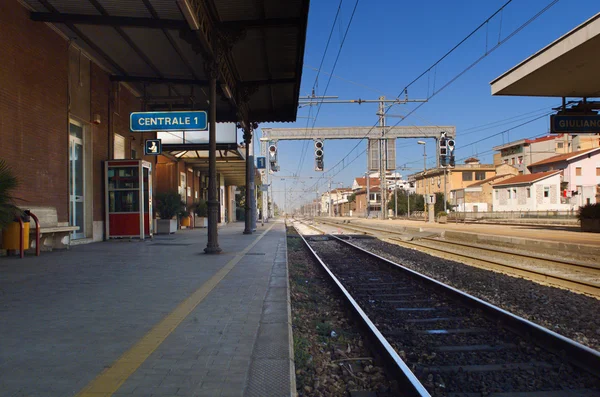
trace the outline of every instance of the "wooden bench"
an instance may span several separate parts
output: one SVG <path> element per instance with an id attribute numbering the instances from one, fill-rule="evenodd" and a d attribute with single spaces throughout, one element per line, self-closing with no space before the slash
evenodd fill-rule
<path id="1" fill-rule="evenodd" d="M 57 214 L 56 208 L 52 207 L 23 207 L 22 210 L 28 210 L 38 218 L 40 225 L 40 251 L 51 251 L 54 249 L 68 249 L 70 245 L 70 237 L 72 232 L 79 230 L 79 226 L 72 226 L 59 224 Z M 36 239 L 35 240 L 36 226 L 33 216 L 30 221 L 30 249 L 35 249 Z"/>

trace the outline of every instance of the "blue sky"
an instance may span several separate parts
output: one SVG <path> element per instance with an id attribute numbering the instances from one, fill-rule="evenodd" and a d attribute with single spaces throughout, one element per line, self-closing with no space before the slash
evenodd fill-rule
<path id="1" fill-rule="evenodd" d="M 336 76 L 356 82 L 361 86 L 333 77 L 325 95 L 335 95 L 342 99 L 376 99 L 381 95 L 394 99 L 403 88 L 502 6 L 507 0 L 432 0 L 426 1 L 360 0 L 334 72 Z M 555 5 L 408 117 L 397 125 L 451 125 L 457 128 L 456 151 L 457 160 L 475 154 L 484 162 L 492 163 L 491 147 L 505 142 L 544 134 L 549 129 L 549 117 L 545 117 L 518 128 L 511 128 L 542 115 L 561 102 L 559 98 L 511 97 L 491 97 L 489 82 L 600 11 L 599 0 L 561 0 Z M 552 0 L 513 0 L 502 12 L 427 75 L 409 88 L 409 99 L 424 99 L 435 88 L 439 88 L 481 56 L 492 47 L 546 6 Z M 280 141 L 278 147 L 280 170 L 273 179 L 274 200 L 281 206 L 284 202 L 284 182 L 289 192 L 288 202 L 299 203 L 309 197 L 301 190 L 312 186 L 323 173 L 314 171 L 314 155 L 311 141 L 297 180 L 281 181 L 278 176 L 295 174 L 301 161 L 302 141 Z M 311 93 L 322 57 L 338 6 L 339 0 L 313 0 L 311 4 L 300 96 L 305 96 Z M 265 127 L 301 128 L 314 126 L 373 126 L 377 121 L 377 104 L 323 104 L 316 120 L 306 118 L 309 114 L 309 107 L 299 109 L 297 123 L 264 124 Z M 365 141 L 352 151 L 358 141 L 352 140 L 325 141 L 325 167 L 327 171 L 350 152 L 349 160 L 356 159 L 333 177 L 333 182 L 349 186 L 353 179 L 366 171 Z M 323 95 L 356 0 L 344 0 L 316 88 L 316 95 Z M 405 176 L 423 168 L 422 148 L 412 139 L 398 139 L 397 144 L 397 166 L 415 167 L 399 171 Z M 418 104 L 395 105 L 388 114 L 406 114 Z M 434 141 L 427 142 L 428 168 L 434 160 Z M 512 130 L 476 144 L 469 144 L 508 129 Z M 520 115 L 524 116 L 489 126 L 473 128 Z M 387 125 L 395 125 L 400 118 L 388 118 Z M 323 192 L 325 182 L 321 179 L 318 190 Z M 317 108 L 313 107 L 311 117 L 315 116 Z"/>

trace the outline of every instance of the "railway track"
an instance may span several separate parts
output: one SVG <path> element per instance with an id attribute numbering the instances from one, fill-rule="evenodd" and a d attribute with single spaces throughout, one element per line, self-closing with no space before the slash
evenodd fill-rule
<path id="1" fill-rule="evenodd" d="M 482 268 L 489 269 L 523 277 L 531 280 L 544 283 L 597 297 L 600 297 L 600 265 L 545 257 L 533 254 L 511 251 L 506 249 L 425 237 L 410 241 L 401 237 L 402 233 L 384 229 L 361 225 L 360 227 L 326 220 L 319 220 L 320 223 L 365 234 L 370 234 L 388 239 L 399 245 L 436 255 L 441 255 Z"/>
<path id="2" fill-rule="evenodd" d="M 367 251 L 335 236 L 321 235 L 301 239 L 337 285 L 374 335 L 378 338 L 379 344 L 403 381 L 403 389 L 407 395 L 425 396 L 462 397 L 488 396 L 493 397 L 587 397 L 600 395 L 600 353 L 479 299 Z"/>

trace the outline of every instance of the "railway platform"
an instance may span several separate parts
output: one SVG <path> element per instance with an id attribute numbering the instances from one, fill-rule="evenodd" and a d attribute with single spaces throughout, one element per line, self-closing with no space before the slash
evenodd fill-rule
<path id="1" fill-rule="evenodd" d="M 224 252 L 219 255 L 205 255 L 206 229 L 187 230 L 141 242 L 115 241 L 78 246 L 69 251 L 49 253 L 38 257 L 0 259 L 0 336 L 0 395 L 18 396 L 287 396 L 295 393 L 285 231 L 284 223 L 275 221 L 259 227 L 254 235 L 242 235 L 243 224 L 232 224 L 219 229 L 219 243 Z"/>
<path id="2" fill-rule="evenodd" d="M 350 222 L 355 225 L 364 224 L 394 230 L 404 230 L 408 233 L 419 234 L 428 233 L 435 234 L 452 239 L 471 239 L 476 238 L 479 243 L 504 244 L 516 246 L 525 246 L 529 249 L 546 250 L 558 250 L 571 253 L 586 253 L 590 255 L 600 255 L 600 234 L 580 232 L 579 228 L 541 225 L 540 226 L 522 225 L 454 223 L 441 224 L 415 220 L 397 219 L 380 220 L 351 217 L 330 217 L 324 218 L 334 222 Z"/>

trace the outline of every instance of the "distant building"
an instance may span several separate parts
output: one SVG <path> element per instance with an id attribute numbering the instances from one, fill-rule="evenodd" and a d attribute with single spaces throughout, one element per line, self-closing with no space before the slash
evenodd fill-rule
<path id="1" fill-rule="evenodd" d="M 562 194 L 568 198 L 567 202 L 573 206 L 581 206 L 586 204 L 598 202 L 597 197 L 600 193 L 600 148 L 593 148 L 554 156 L 530 165 L 531 171 L 536 173 L 550 171 L 561 170 L 562 182 L 560 189 Z"/>
<path id="2" fill-rule="evenodd" d="M 455 211 L 462 212 L 480 212 L 493 211 L 493 189 L 492 184 L 503 181 L 518 175 L 518 171 L 515 167 L 505 164 L 501 164 L 496 167 L 495 175 L 483 180 L 471 184 L 466 187 L 454 190 L 450 193 L 451 201 Z"/>
<path id="3" fill-rule="evenodd" d="M 475 158 L 466 159 L 464 164 L 458 164 L 453 168 L 437 168 L 429 169 L 424 172 L 409 175 L 409 181 L 415 184 L 416 194 L 431 194 L 439 192 L 444 193 L 444 179 L 446 184 L 446 191 L 449 196 L 448 201 L 452 202 L 452 198 L 450 194 L 452 191 L 464 188 L 476 182 L 485 180 L 495 175 L 495 166 L 492 164 L 480 164 L 479 160 Z"/>
<path id="4" fill-rule="evenodd" d="M 368 185 L 371 187 L 375 187 L 375 186 L 379 187 L 380 183 L 380 179 L 379 178 L 371 177 L 369 178 L 369 182 L 367 184 L 367 178 L 365 177 L 359 177 L 354 179 L 352 187 L 352 190 L 355 190 L 366 189 Z"/>
<path id="5" fill-rule="evenodd" d="M 333 210 L 333 216 L 350 216 L 350 212 L 353 206 L 353 203 L 350 203 L 348 199 L 353 192 L 351 188 L 337 188 L 322 194 L 322 210 L 325 215 L 328 215 L 330 206 Z"/>
<path id="6" fill-rule="evenodd" d="M 494 211 L 537 211 L 560 210 L 569 210 L 573 207 L 561 197 L 561 170 L 539 172 L 528 174 L 518 175 L 508 179 L 493 184 L 493 205 Z"/>
<path id="7" fill-rule="evenodd" d="M 572 151 L 577 151 L 596 148 L 600 147 L 600 134 L 589 134 L 585 135 L 574 135 L 572 142 Z"/>
<path id="8" fill-rule="evenodd" d="M 362 188 L 354 191 L 353 192 L 355 199 L 355 204 L 351 216 L 362 217 L 366 217 L 368 213 L 372 217 L 377 217 L 380 212 L 381 202 L 380 203 L 381 194 L 381 190 L 378 185 L 370 188 L 369 192 L 369 196 L 367 199 L 367 192 L 366 188 Z"/>
<path id="9" fill-rule="evenodd" d="M 567 153 L 572 151 L 572 137 L 567 134 L 555 135 L 546 136 L 535 139 L 522 139 L 492 148 L 499 152 L 499 156 L 495 155 L 494 160 L 495 164 L 506 164 L 511 165 L 517 168 L 520 174 L 529 174 L 530 171 L 527 167 L 532 164 L 553 156 L 559 153 Z"/>
<path id="10" fill-rule="evenodd" d="M 408 180 L 403 179 L 402 175 L 399 173 L 391 171 L 387 171 L 386 174 L 386 183 L 388 191 L 392 191 L 396 188 L 410 191 L 414 193 L 414 186 L 411 186 Z M 375 178 L 379 180 L 379 172 L 369 173 L 369 178 Z M 379 182 L 376 184 L 379 185 Z"/>
<path id="11" fill-rule="evenodd" d="M 380 211 L 381 205 L 381 197 L 380 182 L 379 178 L 369 177 L 369 190 L 367 187 L 367 177 L 358 177 L 360 178 L 355 178 L 352 186 L 352 190 L 355 195 L 356 208 L 353 211 L 352 216 L 367 216 L 367 212 L 373 216 L 377 215 Z M 367 198 L 367 190 L 369 193 L 369 198 Z"/>

